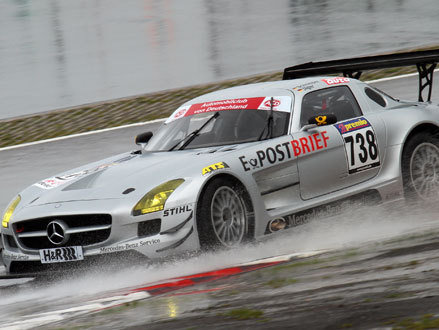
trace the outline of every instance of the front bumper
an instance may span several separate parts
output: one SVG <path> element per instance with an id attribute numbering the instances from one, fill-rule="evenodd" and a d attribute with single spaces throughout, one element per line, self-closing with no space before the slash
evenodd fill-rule
<path id="1" fill-rule="evenodd" d="M 96 248 L 92 248 L 84 247 L 84 261 L 77 261 L 62 263 L 64 265 L 77 262 L 84 263 L 88 261 L 101 260 L 110 260 L 117 262 L 117 258 L 122 258 L 124 262 L 128 258 L 133 260 L 136 253 L 139 257 L 144 256 L 148 259 L 158 259 L 185 251 L 196 250 L 198 247 L 198 240 L 195 235 L 193 226 L 190 224 L 181 229 L 178 233 L 161 235 L 161 234 L 146 238 L 138 238 L 110 245 L 106 245 Z M 11 249 L 5 248 L 2 252 L 3 262 L 8 272 L 31 272 L 38 268 L 48 267 L 55 264 L 41 264 L 39 252 L 38 250 L 34 253 L 26 253 L 17 249 Z M 41 267 L 31 267 L 27 270 L 26 263 L 34 265 L 41 265 Z M 57 267 L 62 267 L 59 262 Z"/>
<path id="2" fill-rule="evenodd" d="M 193 251 L 199 249 L 199 245 L 194 218 L 194 204 L 188 204 L 184 212 L 169 215 L 162 211 L 136 217 L 131 216 L 127 217 L 125 212 L 112 212 L 112 223 L 110 236 L 105 241 L 87 246 L 82 246 L 84 261 L 63 262 L 55 265 L 61 269 L 64 265 L 67 269 L 70 264 L 86 264 L 98 260 L 109 260 L 112 255 L 114 262 L 124 261 L 134 255 L 146 257 L 148 259 L 158 259 L 188 251 Z M 18 237 L 19 233 L 14 232 L 18 226 L 11 225 L 8 229 L 2 230 L 2 242 L 4 246 L 2 253 L 3 262 L 8 272 L 32 272 L 55 264 L 41 264 L 39 249 L 26 247 Z M 143 235 L 139 229 L 141 225 L 161 218 L 161 229 L 153 235 Z M 68 216 L 72 214 L 68 212 L 69 207 L 67 206 L 63 216 Z M 39 206 L 32 210 L 33 215 L 38 214 Z M 25 221 L 30 218 L 25 218 L 13 222 L 20 225 L 20 221 Z M 99 210 L 88 210 L 90 214 Z M 54 214 L 51 218 L 57 218 Z"/>

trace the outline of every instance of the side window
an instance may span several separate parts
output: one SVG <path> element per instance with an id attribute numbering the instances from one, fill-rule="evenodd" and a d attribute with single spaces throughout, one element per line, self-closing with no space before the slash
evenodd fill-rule
<path id="1" fill-rule="evenodd" d="M 381 107 L 385 107 L 387 105 L 385 99 L 378 93 L 372 89 L 368 87 L 365 87 L 365 94 L 373 101 L 377 104 L 381 106 Z"/>
<path id="2" fill-rule="evenodd" d="M 362 115 L 360 108 L 354 96 L 348 86 L 337 86 L 311 92 L 305 95 L 302 102 L 300 125 L 303 126 L 307 124 L 309 118 L 317 115 L 321 115 L 326 113 L 330 114 L 331 113 L 335 115 L 338 121 L 344 120 L 360 116 Z"/>

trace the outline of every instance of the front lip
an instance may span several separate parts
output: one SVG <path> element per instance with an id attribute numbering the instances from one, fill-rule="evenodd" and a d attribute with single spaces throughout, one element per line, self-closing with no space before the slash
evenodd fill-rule
<path id="1" fill-rule="evenodd" d="M 162 257 L 161 252 L 169 251 L 177 248 L 191 237 L 195 239 L 193 223 L 185 223 L 184 228 L 181 228 L 177 233 L 169 234 L 162 234 L 160 233 L 149 237 L 135 238 L 130 240 L 126 240 L 103 246 L 83 247 L 84 259 L 87 259 L 87 257 L 103 255 L 125 251 L 137 251 L 149 258 L 153 259 Z M 32 250 L 32 252 L 24 252 L 20 249 L 15 249 L 11 250 L 6 248 L 2 252 L 3 259 L 10 262 L 17 261 L 40 261 L 39 250 Z"/>

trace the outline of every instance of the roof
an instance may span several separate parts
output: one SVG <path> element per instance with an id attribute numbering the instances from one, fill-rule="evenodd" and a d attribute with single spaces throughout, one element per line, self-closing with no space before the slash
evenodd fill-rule
<path id="1" fill-rule="evenodd" d="M 334 85 L 350 83 L 359 81 L 352 78 L 323 76 L 325 77 L 310 77 L 297 79 L 266 82 L 244 85 L 228 88 L 205 94 L 190 100 L 183 105 L 221 100 L 232 99 L 247 97 L 274 96 L 289 96 L 292 91 L 293 93 L 316 88 L 322 88 Z"/>

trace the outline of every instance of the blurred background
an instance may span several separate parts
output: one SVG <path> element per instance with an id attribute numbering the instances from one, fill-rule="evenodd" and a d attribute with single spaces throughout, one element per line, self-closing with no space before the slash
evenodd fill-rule
<path id="1" fill-rule="evenodd" d="M 438 43 L 439 13 L 437 0 L 366 0 L 362 1 L 342 0 L 184 0 L 74 0 L 1 0 L 0 8 L 0 119 L 8 118 L 92 102 L 272 71 L 307 61 L 341 58 L 358 55 L 363 55 Z"/>

